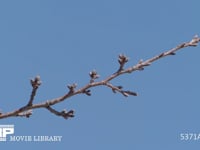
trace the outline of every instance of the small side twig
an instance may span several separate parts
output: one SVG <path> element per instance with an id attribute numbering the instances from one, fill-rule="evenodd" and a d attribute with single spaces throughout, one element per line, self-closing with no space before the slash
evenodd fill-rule
<path id="1" fill-rule="evenodd" d="M 131 96 L 129 95 L 135 96 L 139 95 L 135 92 L 131 91 L 122 90 L 123 87 L 121 86 L 115 86 L 110 83 L 106 83 L 106 87 L 107 86 L 112 89 L 113 92 L 116 93 L 116 91 L 120 93 L 126 97 Z"/>
<path id="2" fill-rule="evenodd" d="M 30 80 L 30 82 L 32 86 L 32 90 L 29 102 L 28 102 L 27 106 L 31 106 L 33 102 L 34 98 L 36 94 L 37 90 L 41 84 L 40 76 L 36 76 L 35 78 Z"/>
<path id="3" fill-rule="evenodd" d="M 58 116 L 60 116 L 66 119 L 74 117 L 74 110 L 72 110 L 68 111 L 64 109 L 64 110 L 60 112 L 56 110 L 49 106 L 47 106 L 46 109 L 50 111 L 52 113 Z"/>
<path id="4" fill-rule="evenodd" d="M 118 63 L 120 64 L 119 68 L 117 72 L 119 72 L 123 70 L 124 69 L 124 65 L 128 62 L 129 58 L 123 54 L 120 54 L 118 57 Z"/>

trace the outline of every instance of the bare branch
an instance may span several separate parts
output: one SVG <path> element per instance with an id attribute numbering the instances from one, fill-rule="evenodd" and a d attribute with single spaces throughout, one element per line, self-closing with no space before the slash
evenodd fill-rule
<path id="1" fill-rule="evenodd" d="M 149 66 L 155 61 L 159 59 L 163 58 L 167 56 L 173 56 L 179 50 L 188 47 L 193 47 L 197 46 L 200 41 L 200 39 L 196 34 L 191 41 L 187 42 L 185 42 L 171 49 L 144 61 L 143 60 L 139 60 L 137 64 L 126 69 L 124 69 L 124 65 L 128 62 L 128 57 L 124 55 L 119 55 L 118 60 L 119 64 L 119 68 L 116 72 L 111 75 L 100 81 L 95 81 L 95 79 L 99 78 L 99 77 L 98 73 L 94 70 L 89 73 L 91 79 L 89 83 L 81 88 L 77 90 L 76 91 L 77 85 L 77 84 L 68 85 L 69 92 L 60 97 L 53 99 L 44 101 L 44 102 L 36 104 L 33 104 L 34 98 L 36 94 L 38 88 L 41 84 L 41 81 L 39 76 L 37 76 L 33 79 L 31 81 L 32 89 L 33 87 L 32 92 L 28 104 L 18 109 L 11 112 L 6 113 L 0 112 L 0 119 L 11 117 L 17 117 L 17 116 L 29 118 L 32 114 L 32 110 L 35 109 L 44 108 L 48 110 L 52 113 L 58 116 L 61 116 L 66 119 L 70 117 L 74 117 L 74 111 L 72 110 L 68 111 L 64 110 L 60 112 L 52 108 L 51 106 L 61 102 L 69 98 L 78 94 L 85 94 L 89 96 L 91 96 L 91 91 L 90 89 L 95 87 L 98 86 L 105 86 L 109 88 L 115 93 L 119 92 L 120 93 L 124 96 L 126 97 L 131 95 L 132 96 L 137 96 L 137 93 L 132 91 L 126 90 L 121 90 L 124 88 L 121 86 L 115 86 L 110 83 L 111 81 L 112 80 L 123 74 L 131 73 L 135 71 L 145 70 L 143 69 L 148 66 Z"/>

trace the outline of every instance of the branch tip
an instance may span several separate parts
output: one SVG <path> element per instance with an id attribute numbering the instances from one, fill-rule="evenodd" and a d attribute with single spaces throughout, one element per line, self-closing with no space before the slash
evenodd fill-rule
<path id="1" fill-rule="evenodd" d="M 69 90 L 69 92 L 70 92 L 74 93 L 75 89 L 77 86 L 77 85 L 78 84 L 74 83 L 70 85 L 67 85 L 67 86 Z"/>
<path id="2" fill-rule="evenodd" d="M 200 43 L 200 39 L 197 34 L 193 37 L 193 39 L 189 42 L 189 46 L 197 46 L 198 44 L 199 41 Z"/>
<path id="3" fill-rule="evenodd" d="M 120 54 L 118 57 L 118 61 L 120 65 L 125 63 L 128 62 L 129 58 L 123 54 Z"/>
<path id="4" fill-rule="evenodd" d="M 33 88 L 38 88 L 41 84 L 42 83 L 40 79 L 40 76 L 38 74 L 35 78 L 30 80 L 30 82 Z"/>
<path id="5" fill-rule="evenodd" d="M 94 80 L 99 78 L 101 76 L 97 73 L 98 72 L 94 70 L 90 72 L 89 73 L 90 79 L 91 77 L 90 83 L 94 82 Z"/>
<path id="6" fill-rule="evenodd" d="M 64 110 L 61 112 L 62 116 L 66 119 L 75 117 L 74 116 L 74 110 L 71 110 L 67 112 L 68 111 Z"/>
<path id="7" fill-rule="evenodd" d="M 124 91 L 122 92 L 127 94 L 126 95 L 130 96 L 128 95 L 137 96 L 139 95 L 135 92 L 131 91 Z"/>
<path id="8" fill-rule="evenodd" d="M 118 72 L 122 71 L 125 64 L 126 63 L 128 62 L 129 58 L 123 54 L 120 54 L 118 57 L 118 62 L 120 65 L 120 66 L 117 72 Z"/>
<path id="9" fill-rule="evenodd" d="M 61 116 L 66 119 L 74 117 L 74 110 L 67 111 L 66 109 L 65 109 L 60 112 L 56 110 L 49 106 L 47 106 L 46 109 L 47 109 L 52 113 L 58 116 Z"/>

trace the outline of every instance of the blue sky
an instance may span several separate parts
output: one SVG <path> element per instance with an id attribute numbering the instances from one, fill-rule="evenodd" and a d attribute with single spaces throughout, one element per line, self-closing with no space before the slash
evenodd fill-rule
<path id="1" fill-rule="evenodd" d="M 154 0 L 150 1 L 138 0 L 103 0 L 99 1 L 85 0 L 68 1 L 42 0 L 27 1 L 23 0 L 13 1 L 0 1 L 0 54 L 1 80 L 0 109 L 5 112 L 10 111 L 27 103 L 31 89 L 29 79 L 39 74 L 42 80 L 42 84 L 36 96 L 35 103 L 63 95 L 67 92 L 66 84 L 78 83 L 78 88 L 88 83 L 89 79 L 88 73 L 95 68 L 100 75 L 102 79 L 114 72 L 118 67 L 117 56 L 122 53 L 126 54 L 130 59 L 127 67 L 136 64 L 139 59 L 147 59 L 161 52 L 174 47 L 182 42 L 189 41 L 196 34 L 200 34 L 199 7 L 200 1 L 172 0 L 164 1 Z M 180 133 L 200 133 L 199 108 L 199 63 L 200 47 L 183 49 L 175 56 L 165 58 L 156 62 L 144 71 L 122 76 L 111 82 L 116 85 L 121 85 L 126 89 L 138 92 L 139 96 L 126 98 L 119 94 L 113 94 L 110 89 L 99 87 L 92 89 L 92 96 L 79 95 L 71 98 L 53 108 L 60 110 L 65 109 L 76 109 L 75 118 L 67 120 L 56 116 L 43 109 L 34 110 L 33 115 L 30 119 L 22 118 L 11 118 L 0 120 L 0 124 L 15 124 L 15 135 L 63 135 L 62 141 L 57 143 L 39 142 L 8 142 L 0 143 L 1 148 L 13 149 L 26 148 L 30 150 L 43 147 L 50 149 L 86 149 L 99 150 L 106 149 L 125 150 L 134 149 L 141 150 L 152 149 L 156 150 L 181 149 L 194 149 L 200 146 L 199 141 L 180 141 Z"/>

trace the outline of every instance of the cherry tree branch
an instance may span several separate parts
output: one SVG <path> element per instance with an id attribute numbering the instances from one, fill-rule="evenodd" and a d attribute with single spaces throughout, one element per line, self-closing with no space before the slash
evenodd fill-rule
<path id="1" fill-rule="evenodd" d="M 109 88 L 115 93 L 120 93 L 124 96 L 127 97 L 131 95 L 132 96 L 137 96 L 137 92 L 127 90 L 123 90 L 123 87 L 120 85 L 116 86 L 111 83 L 112 80 L 124 74 L 131 73 L 135 71 L 142 70 L 144 70 L 145 67 L 149 66 L 155 61 L 159 59 L 163 58 L 167 56 L 171 56 L 175 55 L 178 50 L 188 47 L 193 47 L 197 46 L 200 41 L 200 39 L 196 34 L 191 41 L 182 43 L 174 48 L 173 48 L 144 61 L 143 60 L 139 60 L 139 62 L 135 65 L 128 68 L 124 69 L 125 64 L 128 62 L 128 57 L 124 55 L 120 54 L 118 58 L 119 68 L 116 72 L 111 75 L 100 81 L 94 81 L 100 77 L 98 73 L 94 70 L 89 73 L 90 79 L 89 83 L 84 86 L 81 88 L 76 90 L 77 86 L 75 83 L 67 86 L 69 90 L 67 93 L 60 97 L 53 99 L 47 100 L 41 103 L 33 104 L 34 99 L 37 91 L 40 85 L 41 85 L 41 81 L 39 76 L 37 76 L 33 79 L 30 80 L 32 88 L 32 91 L 28 103 L 24 106 L 11 112 L 7 112 L 7 113 L 0 112 L 0 119 L 11 117 L 19 117 L 17 116 L 29 118 L 32 114 L 32 110 L 35 109 L 44 108 L 55 115 L 60 116 L 66 119 L 73 117 L 74 117 L 74 110 L 65 111 L 67 110 L 59 111 L 55 110 L 52 106 L 65 100 L 68 99 L 73 96 L 80 94 L 84 94 L 88 96 L 91 96 L 91 88 L 93 88 L 97 86 L 104 86 Z"/>

